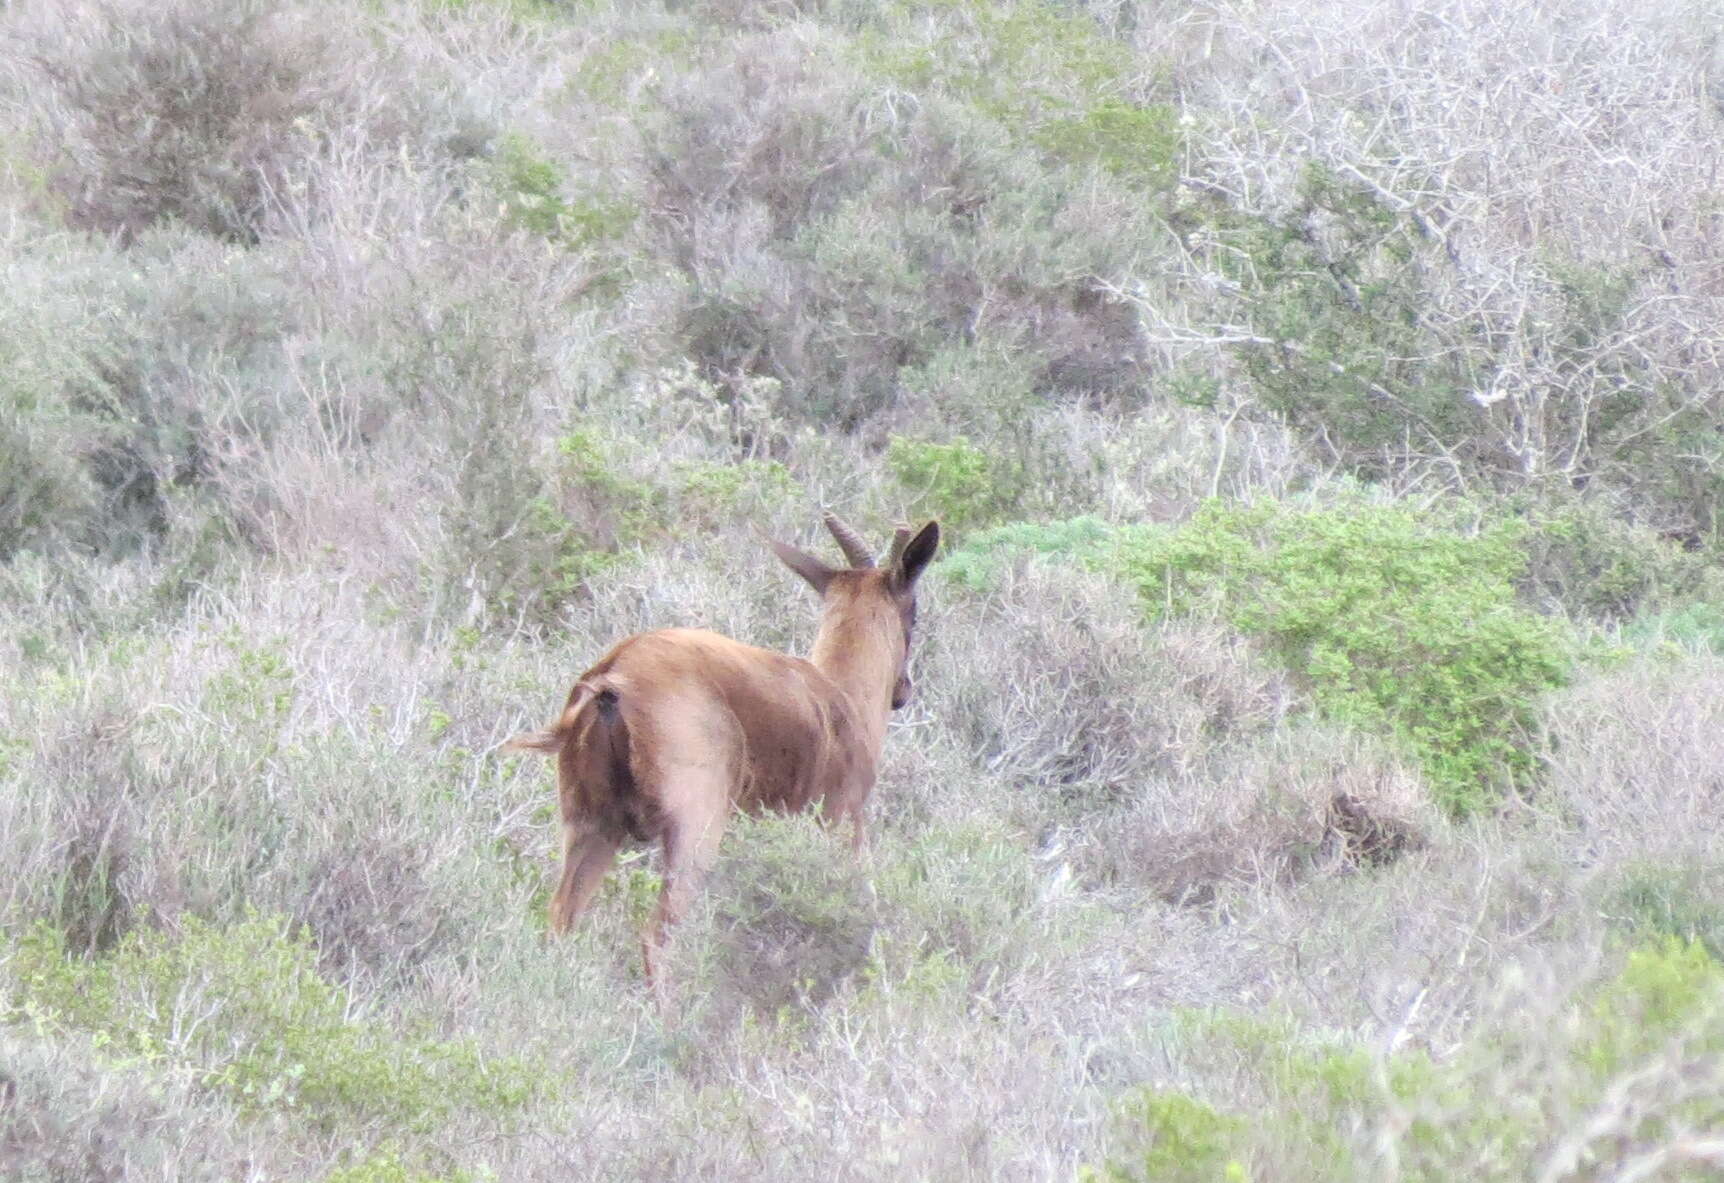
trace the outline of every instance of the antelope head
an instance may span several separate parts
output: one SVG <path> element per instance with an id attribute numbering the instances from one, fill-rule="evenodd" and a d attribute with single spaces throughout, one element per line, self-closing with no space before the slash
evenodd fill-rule
<path id="1" fill-rule="evenodd" d="M 916 621 L 916 583 L 938 549 L 939 524 L 931 520 L 912 536 L 909 526 L 898 526 L 885 565 L 877 565 L 872 552 L 853 528 L 829 512 L 823 519 L 850 566 L 838 569 L 795 547 L 776 541 L 771 544 L 781 560 L 809 584 L 823 600 L 823 617 L 810 660 L 866 701 L 889 684 L 889 706 L 895 711 L 907 703 L 913 687 L 909 669 L 910 646 Z"/>

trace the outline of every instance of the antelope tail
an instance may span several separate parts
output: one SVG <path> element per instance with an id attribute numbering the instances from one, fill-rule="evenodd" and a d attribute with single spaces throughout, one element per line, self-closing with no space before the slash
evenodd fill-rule
<path id="1" fill-rule="evenodd" d="M 576 683 L 565 708 L 558 719 L 543 731 L 527 732 L 516 735 L 502 745 L 502 751 L 536 751 L 548 755 L 557 755 L 576 733 L 583 713 L 601 693 L 601 689 L 583 681 Z"/>

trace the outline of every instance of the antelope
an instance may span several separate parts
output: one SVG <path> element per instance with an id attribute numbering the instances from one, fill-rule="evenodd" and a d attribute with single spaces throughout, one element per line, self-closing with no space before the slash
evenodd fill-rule
<path id="1" fill-rule="evenodd" d="M 560 716 L 547 730 L 516 735 L 503 749 L 537 751 L 557 758 L 563 853 L 561 876 L 548 908 L 551 934 L 564 935 L 586 909 L 626 839 L 662 843 L 664 884 L 642 943 L 646 977 L 654 984 L 668 931 L 683 917 L 714 858 L 731 810 L 799 812 L 817 803 L 827 824 L 849 821 L 854 851 L 865 845 L 862 809 L 874 784 L 890 712 L 904 706 L 912 692 L 908 657 L 916 616 L 916 584 L 939 546 L 939 524 L 930 520 L 912 537 L 908 526 L 899 527 L 884 568 L 852 528 L 828 512 L 823 520 L 850 565 L 840 569 L 783 542 L 770 542 L 779 559 L 813 588 L 823 602 L 819 628 L 808 659 L 758 648 L 706 630 L 667 627 L 621 640 L 575 682 Z"/>

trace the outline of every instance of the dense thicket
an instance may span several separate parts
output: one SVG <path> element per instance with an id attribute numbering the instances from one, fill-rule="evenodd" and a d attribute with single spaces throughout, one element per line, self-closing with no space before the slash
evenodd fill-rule
<path id="1" fill-rule="evenodd" d="M 0 1162 L 20 1178 L 319 1178 L 345 1180 L 704 1176 L 892 1178 L 1623 1178 L 1719 1168 L 1724 853 L 1714 835 L 1724 688 L 1724 273 L 1716 147 L 1724 124 L 1724 19 L 1707 4 L 1074 0 L 722 2 L 17 0 L 0 11 Z M 823 506 L 868 527 L 939 515 L 951 545 L 929 577 L 915 700 L 889 738 L 871 855 L 858 866 L 808 818 L 739 824 L 702 910 L 678 940 L 677 1006 L 655 1012 L 642 995 L 632 938 L 657 887 L 650 856 L 625 863 L 574 941 L 539 943 L 553 827 L 546 770 L 494 754 L 495 742 L 550 713 L 574 673 L 627 631 L 696 623 L 781 649 L 806 645 L 814 611 L 759 537 L 809 538 Z"/>

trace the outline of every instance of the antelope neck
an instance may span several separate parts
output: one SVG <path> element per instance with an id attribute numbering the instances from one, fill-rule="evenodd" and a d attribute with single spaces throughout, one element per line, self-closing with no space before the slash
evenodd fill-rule
<path id="1" fill-rule="evenodd" d="M 830 605 L 822 619 L 809 660 L 839 686 L 851 698 L 858 715 L 858 723 L 865 727 L 876 755 L 884 737 L 893 688 L 896 681 L 904 643 L 895 610 L 889 605 Z"/>

